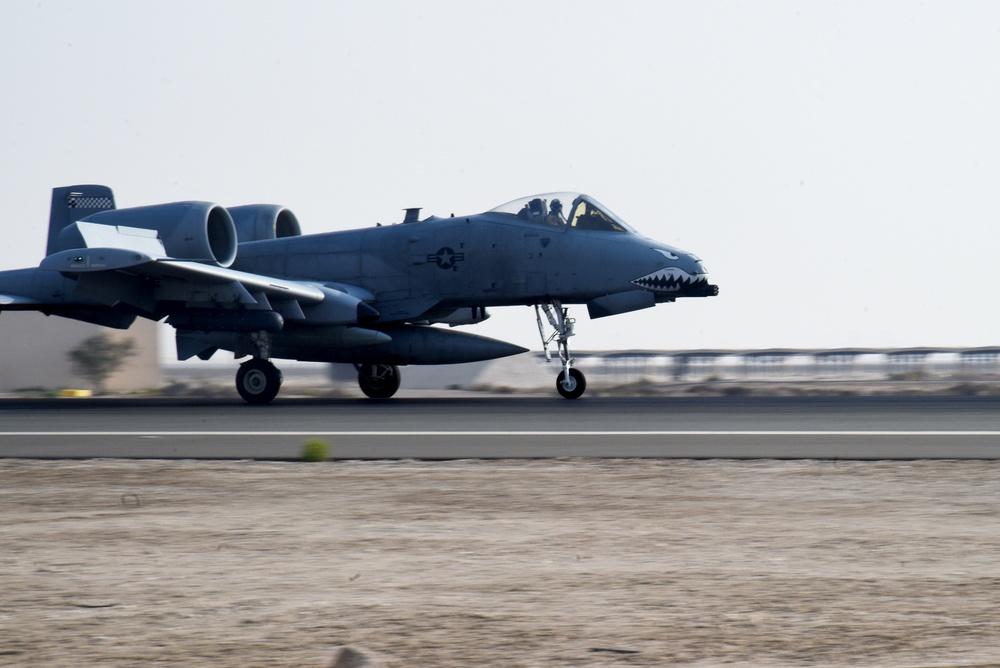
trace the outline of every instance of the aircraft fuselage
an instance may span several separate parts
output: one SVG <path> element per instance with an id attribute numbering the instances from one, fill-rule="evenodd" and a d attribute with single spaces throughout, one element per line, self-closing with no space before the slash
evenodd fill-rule
<path id="1" fill-rule="evenodd" d="M 378 297 L 372 306 L 382 314 L 381 322 L 413 319 L 431 308 L 533 304 L 555 295 L 564 303 L 585 303 L 606 295 L 637 291 L 650 292 L 650 304 L 675 299 L 679 291 L 645 289 L 632 281 L 672 266 L 694 276 L 705 273 L 695 256 L 630 232 L 601 231 L 545 226 L 490 213 L 466 217 L 432 218 L 417 222 L 246 243 L 241 245 L 233 269 L 275 276 L 361 286 Z"/>
<path id="2" fill-rule="evenodd" d="M 117 210 L 111 189 L 97 184 L 54 188 L 46 255 L 37 268 L 0 272 L 0 310 L 35 310 L 124 330 L 138 317 L 164 321 L 176 329 L 178 359 L 208 358 L 221 349 L 250 359 L 237 372 L 237 390 L 249 403 L 267 403 L 277 394 L 282 378 L 271 358 L 354 363 L 362 390 L 372 398 L 388 398 L 399 388 L 399 365 L 464 363 L 525 353 L 525 347 L 432 324 L 468 325 L 487 319 L 487 306 L 534 305 L 543 347 L 556 343 L 562 367 L 556 387 L 565 398 L 579 398 L 586 386 L 583 374 L 574 367 L 567 343 L 575 329 L 566 304 L 585 304 L 592 319 L 648 308 L 680 298 L 717 295 L 698 257 L 643 236 L 591 197 L 578 193 L 555 193 L 518 199 L 477 215 L 418 220 L 418 210 L 410 210 L 401 224 L 303 236 L 295 216 L 282 206 L 262 204 L 225 208 L 210 202 L 177 202 Z M 554 333 L 544 333 L 546 320 Z"/>

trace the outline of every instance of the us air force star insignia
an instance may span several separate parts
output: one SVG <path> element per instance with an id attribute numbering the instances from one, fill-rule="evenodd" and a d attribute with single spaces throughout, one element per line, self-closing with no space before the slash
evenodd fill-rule
<path id="1" fill-rule="evenodd" d="M 464 253 L 455 253 L 450 247 L 444 247 L 435 254 L 428 255 L 426 261 L 436 263 L 439 268 L 446 269 L 451 269 L 457 271 L 457 263 L 464 260 Z"/>

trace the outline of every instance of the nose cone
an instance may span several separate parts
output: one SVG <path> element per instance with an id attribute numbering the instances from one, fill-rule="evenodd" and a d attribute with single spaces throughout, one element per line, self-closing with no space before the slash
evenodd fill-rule
<path id="1" fill-rule="evenodd" d="M 630 281 L 635 285 L 666 297 L 689 297 L 716 296 L 719 291 L 718 286 L 709 284 L 706 268 L 696 256 L 670 247 L 660 247 L 652 249 L 660 256 L 656 263 L 661 267 Z"/>

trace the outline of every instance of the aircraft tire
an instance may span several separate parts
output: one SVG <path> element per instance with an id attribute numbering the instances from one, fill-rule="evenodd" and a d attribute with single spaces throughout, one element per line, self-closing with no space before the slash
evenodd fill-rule
<path id="1" fill-rule="evenodd" d="M 271 362 L 258 359 L 253 359 L 241 364 L 236 375 L 236 387 L 241 397 L 250 404 L 266 404 L 273 400 L 279 392 L 282 382 L 282 374 Z"/>
<path id="2" fill-rule="evenodd" d="M 556 386 L 557 390 L 561 396 L 567 399 L 576 399 L 583 395 L 586 389 L 586 380 L 584 374 L 576 368 L 569 368 L 569 381 L 564 384 L 565 372 L 561 372 L 557 378 Z"/>
<path id="3" fill-rule="evenodd" d="M 387 399 L 393 396 L 399 388 L 401 379 L 398 367 L 394 365 L 376 364 L 364 364 L 358 366 L 358 381 L 360 389 L 367 397 L 375 399 Z"/>

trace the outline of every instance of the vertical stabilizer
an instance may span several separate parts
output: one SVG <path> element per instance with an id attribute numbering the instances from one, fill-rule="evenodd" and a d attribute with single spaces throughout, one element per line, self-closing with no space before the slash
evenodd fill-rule
<path id="1" fill-rule="evenodd" d="M 61 249 L 56 248 L 56 241 L 60 232 L 66 227 L 85 217 L 101 211 L 115 209 L 113 192 L 109 187 L 98 185 L 77 185 L 72 186 L 53 188 L 46 256 Z"/>

